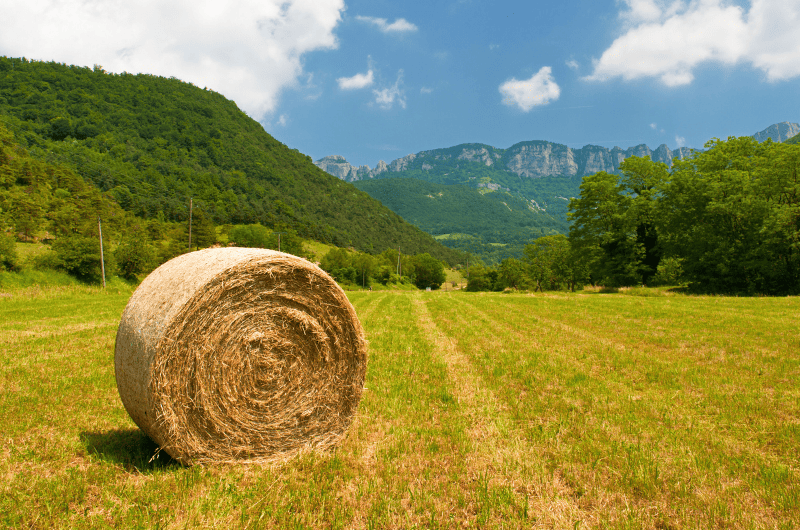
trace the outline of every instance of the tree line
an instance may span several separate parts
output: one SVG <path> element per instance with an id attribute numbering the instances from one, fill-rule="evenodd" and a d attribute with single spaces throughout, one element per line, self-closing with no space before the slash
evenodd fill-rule
<path id="1" fill-rule="evenodd" d="M 471 268 L 468 290 L 485 290 L 512 287 L 540 290 L 559 288 L 573 289 L 589 283 L 611 287 L 638 285 L 681 285 L 692 291 L 709 293 L 783 295 L 800 293 L 800 144 L 767 142 L 760 143 L 749 137 L 714 139 L 684 160 L 675 160 L 671 168 L 646 158 L 630 157 L 621 164 L 618 175 L 602 172 L 584 177 L 580 187 L 580 195 L 569 203 L 569 236 L 546 236 L 525 246 L 525 260 L 506 260 L 495 269 Z"/>

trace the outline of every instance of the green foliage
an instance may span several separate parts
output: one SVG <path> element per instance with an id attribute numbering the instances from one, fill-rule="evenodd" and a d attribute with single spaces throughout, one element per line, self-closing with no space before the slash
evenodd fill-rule
<path id="1" fill-rule="evenodd" d="M 541 237 L 525 247 L 530 278 L 534 285 L 534 290 L 558 289 L 565 285 L 574 291 L 576 280 L 576 265 L 573 261 L 569 241 L 565 236 L 561 235 Z"/>
<path id="2" fill-rule="evenodd" d="M 424 289 L 429 288 L 433 290 L 439 289 L 446 278 L 443 264 L 428 254 L 424 253 L 414 257 L 414 263 L 415 273 L 414 284 L 420 289 Z"/>
<path id="3" fill-rule="evenodd" d="M 399 178 L 384 178 L 353 182 L 356 187 L 368 193 L 408 221 L 436 237 L 441 242 L 449 246 L 481 255 L 492 263 L 509 256 L 521 257 L 523 244 L 535 236 L 566 231 L 566 222 L 557 220 L 520 195 L 499 189 L 494 191 L 488 188 L 476 189 L 465 184 L 448 184 L 427 182 L 417 179 L 426 175 L 414 172 L 419 178 L 410 178 L 405 170 Z"/>
<path id="4" fill-rule="evenodd" d="M 194 211 L 192 221 L 192 246 L 194 250 L 207 248 L 213 245 L 217 242 L 217 235 L 213 221 L 201 211 Z"/>
<path id="5" fill-rule="evenodd" d="M 620 177 L 602 173 L 584 178 L 580 197 L 570 203 L 572 224 L 569 238 L 579 262 L 587 267 L 594 282 L 614 286 L 653 282 L 663 284 L 689 283 L 692 289 L 705 292 L 755 294 L 794 294 L 800 292 L 800 148 L 797 144 L 766 142 L 760 143 L 749 137 L 709 141 L 706 152 L 695 151 L 690 158 L 675 161 L 670 172 L 662 165 L 635 157 L 624 160 Z"/>
<path id="6" fill-rule="evenodd" d="M 139 275 L 150 272 L 155 267 L 157 258 L 156 250 L 146 239 L 141 233 L 135 232 L 135 234 L 123 240 L 113 254 L 119 275 L 128 280 L 135 280 Z"/>
<path id="7" fill-rule="evenodd" d="M 514 289 L 527 290 L 530 285 L 530 280 L 528 274 L 528 268 L 524 261 L 510 258 L 503 261 L 499 267 L 499 286 L 503 288 L 510 288 Z"/>
<path id="8" fill-rule="evenodd" d="M 236 225 L 231 228 L 228 233 L 229 242 L 240 247 L 263 248 L 271 248 L 272 239 L 271 241 L 272 231 L 261 225 L 256 223 L 247 225 Z"/>
<path id="9" fill-rule="evenodd" d="M 612 286 L 646 283 L 656 272 L 661 256 L 654 210 L 661 188 L 670 176 L 665 164 L 652 162 L 649 158 L 631 157 L 621 163 L 619 176 L 602 172 L 585 177 L 580 187 L 580 197 L 571 200 L 569 217 L 572 222 L 569 234 L 570 242 L 577 253 L 582 265 L 588 269 L 594 282 Z"/>
<path id="10" fill-rule="evenodd" d="M 295 230 L 298 236 L 375 253 L 399 244 L 409 253 L 427 252 L 450 263 L 459 262 L 459 253 L 440 244 L 362 192 L 317 168 L 307 156 L 286 147 L 264 131 L 263 127 L 221 95 L 174 79 L 147 75 L 111 74 L 95 69 L 0 57 L 0 117 L 37 164 L 45 162 L 54 170 L 46 179 L 56 181 L 50 190 L 65 189 L 75 200 L 69 201 L 41 188 L 30 205 L 6 193 L 0 204 L 7 223 L 13 208 L 19 210 L 17 231 L 29 238 L 42 232 L 42 223 L 58 225 L 57 235 L 73 230 L 84 220 L 91 220 L 97 210 L 74 207 L 90 198 L 59 182 L 68 176 L 92 183 L 93 194 L 141 218 L 187 223 L 189 198 L 194 198 L 195 208 L 215 224 L 258 224 Z M 201 247 L 213 243 L 210 229 L 203 233 L 201 224 L 191 245 Z M 162 256 L 174 255 L 179 245 L 171 244 L 172 250 L 163 250 Z M 24 170 L 19 185 L 31 185 Z M 0 160 L 0 164 L 20 165 L 16 160 Z M 14 184 L 1 172 L 3 186 Z"/>
<path id="11" fill-rule="evenodd" d="M 56 255 L 58 268 L 74 276 L 83 281 L 97 283 L 102 280 L 102 272 L 99 239 L 76 234 L 59 237 L 51 246 Z M 110 276 L 114 268 L 110 253 L 105 253 L 105 265 L 106 275 Z"/>
<path id="12" fill-rule="evenodd" d="M 4 233 L 0 233 L 0 271 L 13 271 L 18 269 L 18 256 L 16 251 L 14 238 Z"/>
<path id="13" fill-rule="evenodd" d="M 657 286 L 673 286 L 678 285 L 682 282 L 684 275 L 681 258 L 671 257 L 665 257 L 659 264 L 657 272 L 650 285 Z"/>
<path id="14" fill-rule="evenodd" d="M 497 285 L 499 277 L 498 271 L 481 265 L 480 265 L 470 267 L 468 280 L 466 290 L 471 292 L 499 290 Z"/>
<path id="15" fill-rule="evenodd" d="M 685 278 L 696 289 L 713 292 L 739 293 L 794 294 L 800 292 L 800 182 L 797 177 L 800 166 L 800 146 L 770 142 L 758 143 L 753 138 L 744 137 L 710 141 L 705 152 L 697 152 L 691 159 L 675 162 L 671 179 L 663 188 L 658 206 L 659 227 L 667 255 L 681 258 Z"/>

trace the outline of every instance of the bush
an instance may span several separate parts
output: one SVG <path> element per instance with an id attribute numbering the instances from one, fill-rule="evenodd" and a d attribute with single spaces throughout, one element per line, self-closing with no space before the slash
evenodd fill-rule
<path id="1" fill-rule="evenodd" d="M 123 241 L 114 253 L 114 258 L 120 275 L 124 278 L 130 280 L 134 280 L 138 275 L 149 272 L 153 269 L 156 263 L 157 256 L 154 247 L 142 238 L 131 237 Z"/>
<path id="2" fill-rule="evenodd" d="M 662 259 L 658 265 L 657 272 L 653 278 L 652 286 L 667 285 L 679 285 L 682 280 L 683 271 L 682 266 L 683 259 L 671 257 Z"/>
<path id="3" fill-rule="evenodd" d="M 18 270 L 19 266 L 18 261 L 18 257 L 15 245 L 15 240 L 13 237 L 3 233 L 0 233 L 0 271 L 13 271 Z"/>
<path id="4" fill-rule="evenodd" d="M 58 238 L 52 245 L 53 250 L 56 254 L 55 264 L 60 269 L 84 281 L 96 283 L 101 280 L 101 261 L 99 241 L 94 238 L 75 234 Z M 106 277 L 110 276 L 114 268 L 113 265 L 112 254 L 107 252 L 105 256 L 105 263 Z"/>
<path id="5" fill-rule="evenodd" d="M 269 248 L 272 244 L 272 231 L 269 229 L 259 224 L 251 224 L 249 225 L 237 225 L 232 227 L 228 234 L 229 241 L 238 247 Z"/>

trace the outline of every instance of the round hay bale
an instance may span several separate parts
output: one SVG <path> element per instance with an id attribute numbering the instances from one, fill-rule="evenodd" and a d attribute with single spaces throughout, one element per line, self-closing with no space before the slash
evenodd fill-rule
<path id="1" fill-rule="evenodd" d="M 341 288 L 322 270 L 302 258 L 270 250 L 243 248 L 217 248 L 181 255 L 154 270 L 135 291 L 122 315 L 116 341 L 115 366 L 117 385 L 123 404 L 135 423 L 171 456 L 183 464 L 221 462 L 275 462 L 312 448 L 325 449 L 339 442 L 351 423 L 362 395 L 367 361 L 366 340 L 355 312 Z"/>

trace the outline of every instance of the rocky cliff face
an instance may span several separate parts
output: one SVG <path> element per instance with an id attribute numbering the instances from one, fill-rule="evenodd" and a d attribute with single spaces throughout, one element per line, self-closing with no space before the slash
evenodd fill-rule
<path id="1" fill-rule="evenodd" d="M 529 141 L 516 144 L 507 149 L 500 149 L 482 144 L 465 144 L 449 148 L 411 154 L 388 163 L 380 160 L 373 170 L 365 165 L 357 168 L 349 164 L 343 157 L 336 155 L 317 160 L 315 164 L 329 173 L 347 181 L 353 181 L 374 178 L 384 172 L 398 172 L 410 169 L 433 170 L 439 162 L 451 164 L 455 161 L 475 162 L 501 170 L 506 170 L 524 178 L 536 178 L 553 175 L 569 177 L 593 174 L 601 171 L 616 172 L 623 161 L 632 156 L 648 156 L 653 160 L 671 166 L 674 158 L 683 159 L 690 155 L 691 148 L 681 147 L 673 151 L 663 144 L 653 150 L 643 144 L 623 150 L 620 146 L 612 149 L 589 144 L 577 150 L 564 145 L 545 141 Z M 752 136 L 759 142 L 771 138 L 775 141 L 784 141 L 800 132 L 800 124 L 783 122 L 771 126 Z"/>
<path id="2" fill-rule="evenodd" d="M 544 141 L 521 142 L 505 150 L 487 146 L 477 147 L 473 144 L 440 150 L 426 151 L 397 159 L 388 164 L 381 159 L 373 170 L 367 166 L 354 167 L 341 156 L 335 155 L 316 160 L 315 164 L 323 170 L 348 182 L 374 178 L 384 172 L 398 172 L 410 169 L 432 170 L 439 162 L 463 161 L 474 162 L 513 172 L 521 177 L 534 178 L 553 175 L 572 176 L 593 174 L 601 171 L 616 172 L 623 160 L 631 156 L 649 156 L 654 160 L 670 165 L 674 157 L 685 158 L 691 151 L 684 147 L 672 152 L 665 144 L 652 151 L 645 144 L 624 150 L 618 147 L 611 149 L 598 146 L 588 145 L 580 149 L 573 149 L 567 146 Z"/>
<path id="3" fill-rule="evenodd" d="M 760 142 L 764 142 L 767 138 L 771 138 L 774 142 L 783 142 L 800 133 L 800 126 L 796 123 L 782 122 L 772 125 L 764 130 L 753 135 L 753 137 Z"/>

